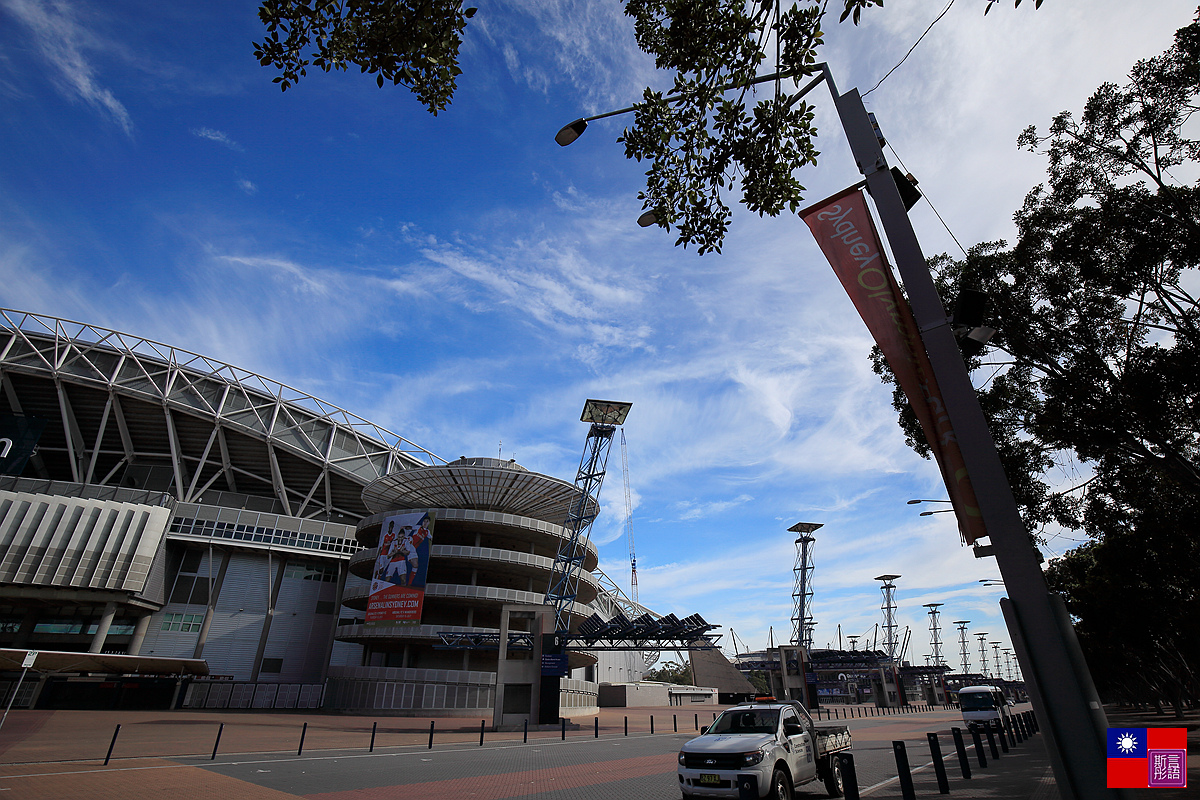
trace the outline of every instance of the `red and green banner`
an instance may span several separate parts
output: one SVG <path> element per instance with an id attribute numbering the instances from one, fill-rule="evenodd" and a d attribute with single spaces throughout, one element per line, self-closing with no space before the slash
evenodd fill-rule
<path id="1" fill-rule="evenodd" d="M 852 187 L 800 213 L 885 357 L 919 421 L 938 464 L 964 538 L 968 545 L 987 535 L 959 446 L 910 307 L 885 259 L 879 238 L 861 190 Z"/>
<path id="2" fill-rule="evenodd" d="M 370 591 L 365 620 L 365 625 L 420 624 L 434 523 L 432 515 L 426 512 L 390 515 L 382 521 L 377 558 L 372 572 Z"/>

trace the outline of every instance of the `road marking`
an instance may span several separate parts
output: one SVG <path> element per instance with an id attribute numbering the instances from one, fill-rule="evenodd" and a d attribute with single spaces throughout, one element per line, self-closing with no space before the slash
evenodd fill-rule
<path id="1" fill-rule="evenodd" d="M 859 791 L 861 796 L 869 794 L 876 790 L 899 780 L 899 776 L 897 775 Z M 918 772 L 933 765 L 933 760 L 910 770 L 910 774 Z"/>

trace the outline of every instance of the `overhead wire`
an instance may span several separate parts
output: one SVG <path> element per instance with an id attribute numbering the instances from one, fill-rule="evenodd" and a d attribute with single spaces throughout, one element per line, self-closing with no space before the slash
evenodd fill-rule
<path id="1" fill-rule="evenodd" d="M 954 4 L 956 0 L 951 0 L 941 12 L 929 25 L 921 35 L 908 50 L 903 58 L 894 66 L 878 81 L 876 85 L 862 95 L 864 98 L 876 89 L 894 72 L 903 64 L 933 27 L 937 22 L 941 20 Z"/>

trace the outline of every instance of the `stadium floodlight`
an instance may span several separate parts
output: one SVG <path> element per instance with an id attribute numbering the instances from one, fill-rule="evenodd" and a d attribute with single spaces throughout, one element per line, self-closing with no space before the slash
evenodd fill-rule
<path id="1" fill-rule="evenodd" d="M 580 421 L 597 424 L 618 426 L 624 423 L 633 403 L 588 399 L 585 404 Z"/>

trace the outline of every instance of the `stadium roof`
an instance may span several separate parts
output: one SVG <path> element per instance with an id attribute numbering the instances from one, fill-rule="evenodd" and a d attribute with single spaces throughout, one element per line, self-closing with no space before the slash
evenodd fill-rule
<path id="1" fill-rule="evenodd" d="M 384 474 L 445 461 L 403 437 L 329 403 L 274 380 L 180 348 L 93 325 L 19 311 L 0 309 L 0 411 L 49 420 L 24 475 L 85 484 L 116 485 L 163 491 L 184 502 L 239 503 L 237 496 L 251 498 L 243 507 L 270 505 L 257 509 L 295 516 L 348 521 L 364 516 L 361 488 Z M 213 502 L 220 492 L 234 495 Z"/>

